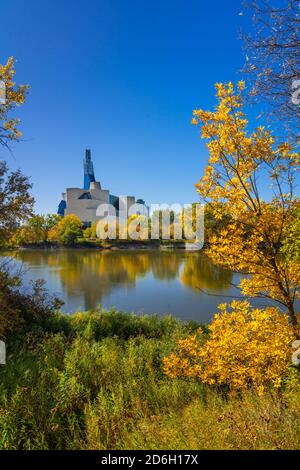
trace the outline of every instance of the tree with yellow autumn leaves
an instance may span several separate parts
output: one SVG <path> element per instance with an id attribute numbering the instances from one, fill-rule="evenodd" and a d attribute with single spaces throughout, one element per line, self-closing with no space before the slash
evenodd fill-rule
<path id="1" fill-rule="evenodd" d="M 4 93 L 4 99 L 0 107 L 0 144 L 8 147 L 10 142 L 17 140 L 21 137 L 21 133 L 18 127 L 20 119 L 11 117 L 10 113 L 18 106 L 24 104 L 27 92 L 29 88 L 28 85 L 16 85 L 14 81 L 15 69 L 14 65 L 15 61 L 13 57 L 10 57 L 4 65 L 0 64 L 0 79 Z"/>
<path id="2" fill-rule="evenodd" d="M 209 158 L 204 175 L 196 186 L 199 195 L 210 206 L 215 218 L 220 220 L 227 218 L 226 227 L 213 234 L 209 240 L 208 254 L 214 263 L 246 275 L 240 282 L 241 292 L 248 297 L 262 297 L 274 300 L 287 312 L 291 323 L 295 326 L 297 322 L 295 307 L 295 301 L 300 295 L 300 274 L 299 265 L 296 260 L 283 256 L 282 247 L 287 229 L 292 224 L 296 206 L 300 203 L 295 194 L 295 176 L 300 164 L 300 156 L 287 142 L 277 143 L 269 131 L 262 126 L 248 133 L 248 121 L 243 110 L 243 97 L 244 83 L 240 81 L 236 89 L 232 83 L 216 85 L 217 93 L 217 105 L 214 111 L 194 110 L 192 123 L 200 127 L 202 137 L 208 141 Z M 262 188 L 270 188 L 272 194 L 268 201 L 264 199 Z"/>
<path id="3" fill-rule="evenodd" d="M 193 335 L 178 342 L 177 350 L 164 358 L 164 372 L 171 377 L 195 378 L 209 385 L 227 387 L 233 393 L 253 386 L 261 395 L 268 386 L 280 387 L 291 363 L 291 346 L 295 337 L 299 335 L 297 314 L 294 303 L 300 296 L 299 241 L 299 199 L 295 194 L 295 178 L 300 162 L 300 155 L 287 143 L 276 143 L 270 132 L 262 126 L 248 133 L 248 121 L 243 111 L 243 97 L 244 83 L 240 82 L 236 89 L 232 83 L 216 85 L 218 102 L 214 111 L 194 110 L 192 123 L 200 127 L 202 138 L 208 140 L 209 158 L 204 175 L 196 186 L 199 196 L 205 201 L 217 223 L 209 234 L 207 254 L 215 264 L 243 274 L 239 286 L 243 295 L 250 297 L 260 297 L 275 301 L 281 308 L 270 307 L 255 310 L 247 301 L 235 301 L 230 305 L 220 305 L 220 310 L 208 327 L 208 336 L 200 329 Z M 263 198 L 263 191 L 269 185 L 272 196 L 267 200 Z"/>

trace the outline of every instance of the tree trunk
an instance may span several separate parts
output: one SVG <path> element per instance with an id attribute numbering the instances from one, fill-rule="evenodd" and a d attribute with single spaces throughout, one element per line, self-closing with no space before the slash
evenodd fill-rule
<path id="1" fill-rule="evenodd" d="M 299 323 L 298 320 L 297 315 L 295 312 L 293 302 L 289 299 L 288 304 L 287 302 L 288 314 L 290 323 L 295 331 L 296 339 L 300 339 Z"/>

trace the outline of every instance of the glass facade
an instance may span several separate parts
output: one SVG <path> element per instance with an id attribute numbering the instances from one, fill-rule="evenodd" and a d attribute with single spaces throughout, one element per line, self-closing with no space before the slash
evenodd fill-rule
<path id="1" fill-rule="evenodd" d="M 85 153 L 85 158 L 83 163 L 84 167 L 84 189 L 89 190 L 90 188 L 90 184 L 91 182 L 95 182 L 95 178 L 93 164 L 91 158 L 91 152 L 88 148 Z"/>

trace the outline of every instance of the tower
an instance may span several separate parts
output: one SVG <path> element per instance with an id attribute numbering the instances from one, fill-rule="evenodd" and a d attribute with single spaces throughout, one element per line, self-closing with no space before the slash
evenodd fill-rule
<path id="1" fill-rule="evenodd" d="M 85 158 L 83 162 L 84 170 L 84 188 L 85 190 L 89 190 L 91 182 L 95 182 L 94 170 L 93 165 L 91 158 L 91 150 L 87 149 L 86 148 L 85 154 Z"/>

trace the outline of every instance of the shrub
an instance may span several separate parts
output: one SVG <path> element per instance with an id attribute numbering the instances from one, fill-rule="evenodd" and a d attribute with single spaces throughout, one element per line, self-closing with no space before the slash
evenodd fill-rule
<path id="1" fill-rule="evenodd" d="M 0 338 L 5 339 L 11 334 L 25 327 L 30 324 L 34 324 L 45 321 L 48 318 L 61 306 L 61 302 L 56 298 L 49 296 L 44 286 L 44 281 L 38 280 L 32 284 L 32 291 L 28 293 L 21 292 L 21 282 L 19 276 L 11 276 L 2 268 L 0 271 Z"/>
<path id="2" fill-rule="evenodd" d="M 272 307 L 262 310 L 252 308 L 247 301 L 238 302 L 234 300 L 227 311 L 227 305 L 223 304 L 219 306 L 221 313 L 215 316 L 214 320 L 208 328 L 209 336 L 207 340 L 204 339 L 201 331 L 178 342 L 178 351 L 164 358 L 164 372 L 171 377 L 194 377 L 210 385 L 217 385 L 226 386 L 234 393 L 252 386 L 262 395 L 269 384 L 279 389 L 288 370 L 291 358 L 291 343 L 294 337 L 293 329 L 288 322 L 288 317 Z"/>
<path id="3" fill-rule="evenodd" d="M 83 334 L 88 326 L 93 338 L 97 340 L 106 337 L 111 337 L 116 336 L 123 339 L 126 339 L 140 335 L 150 338 L 158 338 L 170 334 L 180 328 L 183 328 L 177 320 L 170 316 L 165 316 L 161 318 L 155 315 L 140 315 L 130 314 L 111 309 L 108 311 L 104 310 L 92 312 L 77 313 L 70 316 L 70 323 L 73 330 L 79 334 Z"/>

